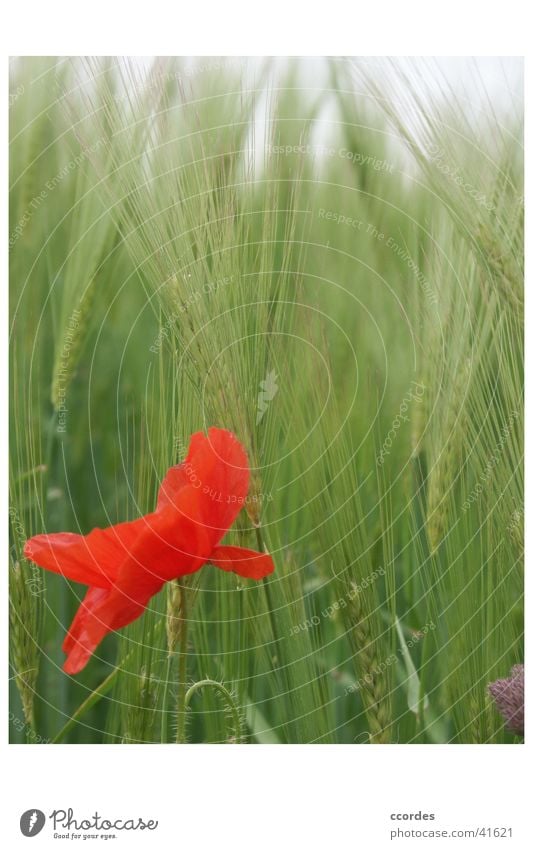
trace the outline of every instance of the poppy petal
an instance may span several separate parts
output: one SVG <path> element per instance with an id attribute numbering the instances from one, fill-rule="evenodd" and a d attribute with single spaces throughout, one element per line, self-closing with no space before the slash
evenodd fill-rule
<path id="1" fill-rule="evenodd" d="M 236 546 L 219 546 L 214 549 L 209 559 L 214 565 L 226 571 L 230 571 L 234 572 L 242 577 L 260 580 L 273 572 L 275 567 L 272 557 L 269 554 L 257 552 L 249 549 Z"/>
<path id="2" fill-rule="evenodd" d="M 171 506 L 178 512 L 204 529 L 209 541 L 209 549 L 220 542 L 244 505 L 249 483 L 250 474 L 246 452 L 232 432 L 223 429 L 210 428 L 207 435 L 202 432 L 194 433 L 191 438 L 187 456 L 182 463 L 170 469 L 163 480 L 158 494 L 157 511 Z"/>
<path id="3" fill-rule="evenodd" d="M 198 511 L 189 518 L 201 521 L 209 536 L 212 548 L 218 544 L 234 521 L 244 505 L 249 485 L 250 473 L 246 452 L 233 433 L 227 430 L 216 428 L 209 428 L 207 436 L 201 432 L 192 435 L 187 457 L 182 465 L 188 480 L 188 489 L 196 492 L 198 497 L 195 506 Z M 183 495 L 184 490 L 179 490 L 178 502 Z"/>
<path id="4" fill-rule="evenodd" d="M 114 588 L 106 589 L 90 587 L 76 614 L 63 644 L 63 649 L 68 656 L 62 668 L 69 674 L 75 674 L 83 669 L 106 634 L 123 627 L 138 618 L 144 611 L 152 595 L 159 591 L 163 582 L 151 583 L 151 590 L 149 593 L 146 586 L 134 597 L 129 598 Z"/>
<path id="5" fill-rule="evenodd" d="M 68 655 L 63 667 L 66 672 L 73 674 L 83 668 L 96 648 L 96 644 L 91 647 L 89 638 L 85 633 L 85 627 L 94 609 L 106 599 L 109 594 L 110 590 L 97 587 L 89 587 L 85 596 L 76 613 L 63 642 L 62 649 Z"/>
<path id="6" fill-rule="evenodd" d="M 70 579 L 87 585 L 99 587 L 109 587 L 117 577 L 120 564 L 126 557 L 142 529 L 143 517 L 134 521 L 122 523 L 104 529 L 96 528 L 86 535 L 70 533 L 43 534 L 35 536 L 28 540 L 24 547 L 24 556 L 42 567 Z"/>
<path id="7" fill-rule="evenodd" d="M 168 506 L 175 503 L 179 493 L 183 488 L 189 485 L 189 479 L 186 472 L 185 463 L 171 467 L 167 472 L 162 482 L 158 494 L 157 505 L 156 510 L 163 509 Z"/>
<path id="8" fill-rule="evenodd" d="M 195 491 L 184 491 L 180 497 L 180 508 L 168 507 L 143 517 L 143 527 L 130 549 L 128 556 L 121 564 L 114 585 L 128 593 L 136 583 L 142 584 L 153 580 L 168 581 L 196 571 L 207 559 L 211 549 L 210 542 L 203 525 L 190 519 L 186 513 L 195 514 L 197 497 Z"/>

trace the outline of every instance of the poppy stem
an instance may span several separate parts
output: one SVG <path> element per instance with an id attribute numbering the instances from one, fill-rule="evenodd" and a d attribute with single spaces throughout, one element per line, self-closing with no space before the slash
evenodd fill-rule
<path id="1" fill-rule="evenodd" d="M 172 675 L 173 662 L 176 654 L 176 646 L 178 642 L 181 626 L 182 596 L 181 589 L 176 579 L 167 585 L 167 613 L 166 622 L 167 644 L 168 653 L 167 655 L 165 679 L 162 700 L 161 743 L 168 743 L 168 728 L 167 713 L 168 697 Z"/>
<path id="2" fill-rule="evenodd" d="M 255 527 L 257 542 L 258 547 L 261 552 L 265 552 L 266 550 L 263 538 L 261 525 L 255 525 Z"/>
<path id="3" fill-rule="evenodd" d="M 168 742 L 168 729 L 167 714 L 168 694 L 170 682 L 173 657 L 173 653 L 169 650 L 167 657 L 166 670 L 162 702 L 161 736 L 161 743 L 164 744 Z"/>
<path id="4" fill-rule="evenodd" d="M 264 587 L 269 611 L 269 617 L 273 635 L 277 645 L 279 641 L 279 634 L 276 625 L 274 614 L 274 606 L 269 583 L 268 578 L 264 578 L 262 582 Z M 260 524 L 255 526 L 257 543 L 259 550 L 264 553 L 268 551 L 263 539 L 262 528 Z"/>
<path id="5" fill-rule="evenodd" d="M 209 687 L 214 689 L 222 696 L 231 715 L 233 724 L 234 734 L 234 742 L 238 744 L 242 742 L 241 723 L 237 706 L 230 692 L 220 682 L 208 679 L 195 682 L 187 691 L 185 697 L 185 706 L 187 709 L 194 694 L 201 689 Z"/>
<path id="6" fill-rule="evenodd" d="M 176 730 L 176 743 L 186 743 L 186 715 L 187 707 L 186 703 L 187 685 L 186 679 L 187 675 L 187 645 L 188 633 L 187 608 L 185 586 L 179 579 L 177 582 L 180 589 L 180 625 L 179 648 L 178 681 L 178 686 L 176 710 L 177 729 Z"/>
<path id="7" fill-rule="evenodd" d="M 67 722 L 50 742 L 54 744 L 60 743 L 69 731 L 78 724 L 82 716 L 102 698 L 114 684 L 120 672 L 126 667 L 129 660 L 133 655 L 133 651 L 130 651 L 126 656 L 113 670 L 95 690 L 91 692 L 85 700 L 73 713 Z M 155 626 L 150 635 L 154 635 L 159 632 L 163 621 L 159 621 Z"/>

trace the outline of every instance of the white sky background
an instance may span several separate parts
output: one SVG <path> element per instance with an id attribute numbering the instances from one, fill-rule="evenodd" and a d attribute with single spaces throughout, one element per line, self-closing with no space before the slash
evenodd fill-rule
<path id="1" fill-rule="evenodd" d="M 378 79 L 384 75 L 389 80 L 397 69 L 417 80 L 416 86 L 422 102 L 431 116 L 447 100 L 452 102 L 479 134 L 483 134 L 484 116 L 497 119 L 504 131 L 518 126 L 523 113 L 523 58 L 510 56 L 394 57 L 379 56 L 343 57 L 302 56 L 293 58 L 297 59 L 301 106 L 298 117 L 305 117 L 307 108 L 320 98 L 321 102 L 318 119 L 314 122 L 310 140 L 313 145 L 327 147 L 338 142 L 338 121 L 342 119 L 334 97 L 328 98 L 326 90 L 332 86 L 331 61 L 342 63 L 344 73 L 351 60 Z M 194 92 L 194 80 L 205 73 L 228 73 L 228 79 L 241 74 L 243 87 L 265 86 L 265 92 L 257 98 L 255 135 L 256 142 L 265 138 L 268 103 L 267 89 L 286 82 L 285 72 L 293 59 L 278 57 L 271 58 L 268 76 L 261 75 L 267 60 L 262 56 L 250 57 L 204 55 L 200 56 L 181 57 L 180 67 Z M 116 57 L 117 66 L 124 63 L 124 79 L 131 78 L 126 62 L 140 81 L 157 59 L 153 56 Z M 401 118 L 413 129 L 414 116 L 406 111 Z M 84 72 L 78 62 L 78 73 L 82 78 Z M 355 90 L 363 88 L 360 84 L 351 83 Z M 321 156 L 319 152 L 316 156 L 318 168 Z M 403 156 L 399 150 L 395 150 L 395 155 Z M 15 57 L 14 62 L 25 61 Z M 69 60 L 62 57 L 57 62 Z"/>
<path id="2" fill-rule="evenodd" d="M 393 62 L 403 68 L 413 67 L 422 70 L 434 96 L 453 93 L 474 106 L 481 106 L 488 97 L 498 110 L 506 111 L 520 106 L 523 88 L 523 59 L 515 57 L 495 56 L 483 56 L 443 57 L 390 57 Z M 298 59 L 301 68 L 302 84 L 317 87 L 328 83 L 327 61 L 324 57 L 305 56 Z M 185 67 L 193 71 L 206 67 L 220 59 L 230 64 L 235 57 L 198 56 L 185 58 Z M 250 80 L 264 62 L 264 57 L 247 57 L 247 63 L 250 69 Z M 358 61 L 378 67 L 387 61 L 387 57 L 359 57 Z M 155 57 L 134 57 L 140 68 L 147 69 Z M 288 60 L 282 57 L 276 57 L 275 66 L 281 70 L 286 66 Z"/>
<path id="3" fill-rule="evenodd" d="M 391 73 L 396 67 L 410 76 L 420 78 L 419 93 L 430 113 L 439 102 L 452 99 L 460 103 L 467 114 L 471 119 L 493 111 L 501 122 L 505 124 L 513 117 L 518 119 L 523 113 L 523 59 L 514 57 L 353 57 L 356 63 L 363 66 L 372 73 L 375 67 L 376 76 Z M 315 57 L 301 58 L 302 80 L 313 86 L 319 86 L 322 78 L 327 83 L 326 60 Z M 335 115 L 335 105 L 323 110 L 321 117 L 327 120 Z M 408 122 L 409 116 L 405 114 L 404 119 Z"/>
<path id="4" fill-rule="evenodd" d="M 446 100 L 452 100 L 474 126 L 479 123 L 479 133 L 483 132 L 484 116 L 495 117 L 503 128 L 514 128 L 523 115 L 523 58 L 505 56 L 369 57 L 335 57 L 334 61 L 345 64 L 352 59 L 378 76 L 384 73 L 390 76 L 396 68 L 418 79 L 417 89 L 430 115 Z M 260 69 L 265 65 L 265 57 L 248 57 L 239 63 L 238 57 L 197 56 L 184 58 L 185 74 L 189 76 L 194 91 L 194 77 L 215 67 L 240 68 L 245 86 L 257 84 Z M 300 116 L 305 116 L 306 97 L 310 105 L 324 89 L 331 87 L 329 60 L 320 56 L 297 57 L 302 106 Z M 340 119 L 337 104 L 325 96 L 317 119 L 313 127 L 311 141 L 314 146 L 327 146 L 335 143 L 335 122 Z M 256 140 L 264 138 L 267 100 L 266 92 L 257 101 L 255 136 Z M 275 87 L 276 80 L 281 80 L 290 60 L 283 57 L 274 57 L 267 84 Z M 140 73 L 147 72 L 155 57 L 133 57 Z M 412 117 L 407 114 L 401 117 L 409 124 Z M 319 166 L 320 157 L 319 153 L 316 160 Z"/>

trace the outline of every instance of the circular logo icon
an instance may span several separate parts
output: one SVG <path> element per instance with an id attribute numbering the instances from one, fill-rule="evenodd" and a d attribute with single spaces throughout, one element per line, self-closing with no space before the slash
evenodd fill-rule
<path id="1" fill-rule="evenodd" d="M 35 809 L 29 809 L 23 813 L 20 819 L 20 829 L 23 835 L 28 837 L 32 837 L 38 834 L 44 826 L 46 819 L 45 815 L 41 810 Z"/>

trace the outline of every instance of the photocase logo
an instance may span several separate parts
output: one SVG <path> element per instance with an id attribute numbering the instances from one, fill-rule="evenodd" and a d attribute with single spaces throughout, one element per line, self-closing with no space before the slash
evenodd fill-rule
<path id="1" fill-rule="evenodd" d="M 260 423 L 270 403 L 278 392 L 277 377 L 275 371 L 271 370 L 267 375 L 265 380 L 261 381 L 259 385 L 261 390 L 258 395 L 256 425 Z"/>
<path id="2" fill-rule="evenodd" d="M 27 837 L 33 837 L 40 833 L 40 832 L 44 826 L 46 819 L 45 815 L 40 809 L 29 809 L 23 813 L 20 819 L 20 829 L 23 835 Z"/>
<path id="3" fill-rule="evenodd" d="M 152 831 L 157 829 L 160 821 L 151 819 L 145 820 L 141 816 L 126 818 L 122 818 L 111 820 L 96 811 L 90 816 L 76 818 L 73 808 L 66 809 L 55 809 L 48 815 L 55 837 L 62 838 L 81 837 L 85 840 L 89 837 L 100 837 L 104 839 L 119 836 L 113 832 Z M 41 810 L 33 808 L 24 812 L 20 819 L 20 828 L 23 836 L 32 837 L 40 833 L 45 824 L 47 817 Z M 102 831 L 106 834 L 98 834 Z"/>

